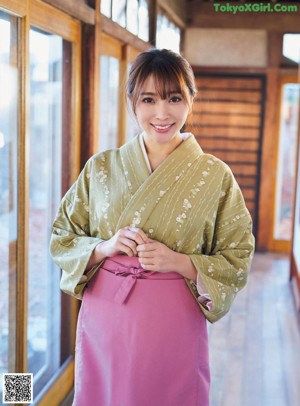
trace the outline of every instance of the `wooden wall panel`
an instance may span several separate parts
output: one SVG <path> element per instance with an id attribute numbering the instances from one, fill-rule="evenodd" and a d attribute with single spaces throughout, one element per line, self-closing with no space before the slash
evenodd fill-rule
<path id="1" fill-rule="evenodd" d="M 193 132 L 204 151 L 216 156 L 228 164 L 233 172 L 242 190 L 248 208 L 252 216 L 254 225 L 254 233 L 257 233 L 258 209 L 258 198 L 259 192 L 261 151 L 263 116 L 264 90 L 264 77 L 259 75 L 253 76 L 249 75 L 222 75 L 204 74 L 195 69 L 198 92 L 194 102 L 193 110 L 187 122 L 186 130 Z"/>
<path id="2" fill-rule="evenodd" d="M 243 91 L 239 91 L 238 89 L 207 89 L 203 88 L 205 89 L 201 89 L 201 95 L 200 100 L 211 100 L 226 101 L 228 100 L 232 101 L 243 102 L 247 104 L 260 102 L 261 96 L 260 90 L 251 90 L 243 89 Z M 198 101 L 198 99 L 195 100 Z"/>
<path id="3" fill-rule="evenodd" d="M 253 104 L 238 102 L 231 102 L 229 106 L 221 102 L 209 101 L 205 101 L 200 98 L 201 101 L 202 102 L 193 107 L 193 113 L 198 112 L 202 113 L 207 112 L 216 113 L 220 111 L 224 113 L 236 114 L 240 114 L 255 115 L 260 114 L 260 104 Z"/>
<path id="4" fill-rule="evenodd" d="M 243 141 L 251 139 L 258 140 L 257 133 L 257 128 L 251 128 L 243 126 L 237 128 L 230 126 L 226 127 L 224 126 L 220 126 L 219 123 L 215 123 L 211 126 L 202 124 L 201 121 L 201 116 L 196 118 L 196 115 L 192 115 L 188 120 L 187 125 L 192 129 L 196 129 L 195 133 L 199 136 L 207 136 L 211 137 L 218 136 L 218 139 L 222 138 L 228 139 L 228 141 L 232 138 L 236 140 L 238 139 Z"/>

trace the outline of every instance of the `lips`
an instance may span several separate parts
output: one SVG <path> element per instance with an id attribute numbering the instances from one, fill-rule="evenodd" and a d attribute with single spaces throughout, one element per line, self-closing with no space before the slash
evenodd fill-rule
<path id="1" fill-rule="evenodd" d="M 172 124 L 162 125 L 151 124 L 154 129 L 158 131 L 166 131 L 173 126 L 173 122 Z"/>

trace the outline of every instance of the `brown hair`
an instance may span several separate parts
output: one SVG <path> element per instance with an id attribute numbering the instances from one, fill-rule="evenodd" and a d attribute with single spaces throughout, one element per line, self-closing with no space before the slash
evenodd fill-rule
<path id="1" fill-rule="evenodd" d="M 139 54 L 131 66 L 127 83 L 127 96 L 131 103 L 134 114 L 135 112 L 138 99 L 143 85 L 146 79 L 153 74 L 156 90 L 161 98 L 165 99 L 169 96 L 170 92 L 174 90 L 180 92 L 190 108 L 191 108 L 193 98 L 197 92 L 194 75 L 191 67 L 187 60 L 180 55 L 170 50 L 164 49 L 160 50 L 156 49 L 151 49 Z"/>

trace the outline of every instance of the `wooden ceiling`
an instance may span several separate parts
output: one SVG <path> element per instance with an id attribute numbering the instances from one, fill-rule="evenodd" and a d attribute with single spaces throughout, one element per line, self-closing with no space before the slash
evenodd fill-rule
<path id="1" fill-rule="evenodd" d="M 220 0 L 216 1 L 208 0 L 186 0 L 187 15 L 186 28 L 192 27 L 205 28 L 225 28 L 248 29 L 262 29 L 270 31 L 300 33 L 300 0 L 279 0 L 264 1 L 258 0 L 254 1 L 236 0 Z M 285 11 L 279 12 L 238 12 L 235 14 L 228 12 L 216 12 L 215 2 L 221 5 L 228 3 L 231 5 L 244 5 L 250 3 L 266 4 L 270 3 L 272 7 L 277 3 L 281 4 L 285 6 L 290 5 L 296 5 L 298 9 L 297 12 L 289 12 Z"/>

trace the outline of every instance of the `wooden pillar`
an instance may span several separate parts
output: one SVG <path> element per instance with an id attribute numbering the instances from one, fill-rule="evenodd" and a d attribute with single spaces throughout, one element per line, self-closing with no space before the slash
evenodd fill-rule
<path id="1" fill-rule="evenodd" d="M 97 138 L 98 128 L 98 111 L 100 67 L 99 54 L 98 49 L 99 45 L 100 15 L 100 0 L 89 0 L 88 5 L 95 10 L 95 24 L 93 25 L 83 23 L 82 32 L 82 106 L 81 147 L 81 166 L 83 166 L 88 159 L 95 151 L 95 139 Z"/>
<path id="2" fill-rule="evenodd" d="M 156 31 L 157 27 L 156 23 L 158 10 L 158 5 L 157 0 L 153 0 L 149 1 L 149 43 L 153 46 L 155 47 L 156 45 Z"/>
<path id="3" fill-rule="evenodd" d="M 279 73 L 282 51 L 282 33 L 276 32 L 269 32 L 268 36 L 267 55 L 268 57 L 266 73 L 266 94 L 264 128 L 263 135 L 260 180 L 259 206 L 258 231 L 256 245 L 257 250 L 261 251 L 265 251 L 269 250 L 269 245 L 270 237 L 273 231 L 274 191 L 274 187 L 276 180 L 276 164 L 277 150 L 276 135 L 278 107 L 279 87 Z"/>

